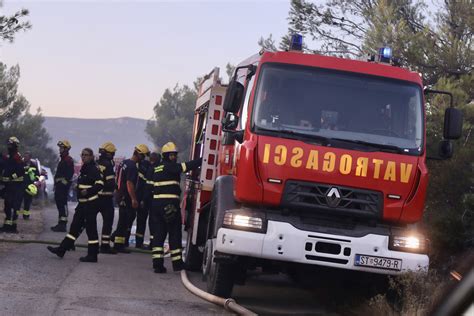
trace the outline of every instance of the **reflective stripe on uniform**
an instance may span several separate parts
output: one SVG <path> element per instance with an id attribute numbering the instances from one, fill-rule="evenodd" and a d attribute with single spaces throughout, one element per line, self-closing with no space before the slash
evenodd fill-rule
<path id="1" fill-rule="evenodd" d="M 110 238 L 110 235 L 103 235 L 100 237 L 104 238 L 108 238 L 106 239 Z"/>
<path id="2" fill-rule="evenodd" d="M 162 165 L 159 166 L 154 168 L 154 172 L 162 172 L 164 168 L 164 166 Z"/>
<path id="3" fill-rule="evenodd" d="M 183 162 L 181 163 L 182 171 L 182 172 L 186 172 L 187 169 L 186 164 L 187 163 Z"/>
<path id="4" fill-rule="evenodd" d="M 99 242 L 99 240 L 90 240 L 89 239 L 88 244 L 98 244 Z"/>
<path id="5" fill-rule="evenodd" d="M 179 256 L 171 257 L 171 260 L 174 261 L 180 260 L 182 258 L 180 254 Z"/>
<path id="6" fill-rule="evenodd" d="M 80 202 L 85 202 L 92 201 L 98 199 L 99 196 L 97 195 L 95 195 L 89 198 L 81 198 L 77 200 Z"/>
<path id="7" fill-rule="evenodd" d="M 66 237 L 73 240 L 74 242 L 76 239 L 73 235 L 69 234 L 67 234 Z"/>
<path id="8" fill-rule="evenodd" d="M 125 237 L 120 237 L 116 236 L 114 242 L 117 244 L 124 244 L 125 242 Z"/>
<path id="9" fill-rule="evenodd" d="M 91 188 L 94 186 L 90 185 L 80 184 L 78 186 L 79 189 L 86 189 Z"/>
<path id="10" fill-rule="evenodd" d="M 179 185 L 181 184 L 177 181 L 157 181 L 159 182 L 154 182 L 154 186 L 160 186 L 175 185 Z"/>
<path id="11" fill-rule="evenodd" d="M 104 182 L 101 180 L 97 180 L 93 183 L 98 184 L 104 185 Z"/>
<path id="12" fill-rule="evenodd" d="M 170 254 L 174 255 L 173 254 L 181 253 L 182 249 L 174 249 L 176 250 L 172 250 L 171 249 Z"/>
<path id="13" fill-rule="evenodd" d="M 13 221 L 11 220 L 5 220 L 4 224 L 5 222 L 5 225 L 13 225 Z"/>
<path id="14" fill-rule="evenodd" d="M 148 180 L 145 182 L 149 185 L 154 185 L 154 182 L 150 180 Z"/>
<path id="15" fill-rule="evenodd" d="M 144 237 L 144 235 L 139 233 L 134 234 L 137 236 L 135 237 Z"/>
<path id="16" fill-rule="evenodd" d="M 31 215 L 31 212 L 29 210 L 23 210 L 23 215 L 29 215 L 27 216 Z"/>
<path id="17" fill-rule="evenodd" d="M 17 177 L 13 179 L 10 180 L 13 182 L 22 182 L 24 181 L 24 177 L 22 175 L 21 177 Z"/>
<path id="18" fill-rule="evenodd" d="M 152 257 L 154 259 L 164 258 L 164 254 L 153 254 Z"/>
<path id="19" fill-rule="evenodd" d="M 180 199 L 180 196 L 179 195 L 169 194 L 158 194 L 153 196 L 154 199 L 162 199 L 169 198 L 174 199 L 172 198 Z"/>
<path id="20" fill-rule="evenodd" d="M 105 196 L 113 196 L 113 192 L 106 192 L 108 191 L 104 192 L 102 191 L 98 193 L 100 194 L 98 195 Z"/>
<path id="21" fill-rule="evenodd" d="M 108 175 L 110 176 L 106 176 L 105 179 L 106 180 L 108 180 L 115 179 L 115 175 Z"/>
<path id="22" fill-rule="evenodd" d="M 110 241 L 108 240 L 102 240 L 101 243 L 104 244 L 110 244 Z"/>
<path id="23" fill-rule="evenodd" d="M 66 221 L 67 223 L 68 218 L 66 217 L 59 217 L 59 221 Z"/>
<path id="24" fill-rule="evenodd" d="M 163 251 L 163 247 L 153 247 L 152 250 L 152 252 L 159 251 Z"/>
<path id="25" fill-rule="evenodd" d="M 140 178 L 146 181 L 146 178 L 144 174 L 140 172 L 139 171 L 138 175 Z"/>

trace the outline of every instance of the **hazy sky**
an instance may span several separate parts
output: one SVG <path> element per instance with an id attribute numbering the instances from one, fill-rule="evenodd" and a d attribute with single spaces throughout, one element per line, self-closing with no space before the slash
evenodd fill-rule
<path id="1" fill-rule="evenodd" d="M 289 1 L 131 1 L 24 1 L 4 0 L 3 14 L 9 14 L 23 7 L 30 10 L 31 30 L 18 34 L 13 44 L 1 43 L 0 59 L 9 66 L 19 63 L 21 69 L 20 90 L 32 104 L 32 108 L 42 107 L 44 115 L 87 118 L 105 118 L 127 116 L 147 119 L 152 117 L 154 106 L 166 88 L 173 87 L 176 83 L 192 85 L 195 78 L 208 72 L 215 66 L 220 66 L 222 76 L 226 79 L 225 66 L 228 61 L 234 64 L 259 51 L 258 39 L 271 33 L 277 38 L 286 33 Z"/>

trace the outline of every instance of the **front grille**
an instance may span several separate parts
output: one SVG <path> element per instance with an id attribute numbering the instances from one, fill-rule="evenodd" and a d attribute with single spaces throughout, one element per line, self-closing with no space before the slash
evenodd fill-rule
<path id="1" fill-rule="evenodd" d="M 383 194 L 380 192 L 340 186 L 307 182 L 295 181 L 290 180 L 286 182 L 282 203 L 283 207 L 291 209 L 301 209 L 325 212 L 333 215 L 344 214 L 359 217 L 378 219 L 382 219 L 383 203 Z"/>

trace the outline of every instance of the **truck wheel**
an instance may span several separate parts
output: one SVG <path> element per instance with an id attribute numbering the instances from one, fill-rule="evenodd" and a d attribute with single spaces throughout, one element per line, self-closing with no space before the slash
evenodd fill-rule
<path id="1" fill-rule="evenodd" d="M 189 229 L 187 233 L 186 255 L 184 259 L 185 265 L 186 263 L 186 269 L 192 271 L 200 271 L 202 263 L 203 255 L 199 250 L 198 245 L 196 245 L 192 244 L 192 229 Z"/>
<path id="2" fill-rule="evenodd" d="M 225 298 L 229 298 L 231 295 L 234 283 L 234 264 L 230 263 L 219 262 L 215 262 L 214 251 L 211 251 L 210 262 L 207 262 L 208 275 L 207 276 L 207 291 L 212 294 L 221 297 Z"/>

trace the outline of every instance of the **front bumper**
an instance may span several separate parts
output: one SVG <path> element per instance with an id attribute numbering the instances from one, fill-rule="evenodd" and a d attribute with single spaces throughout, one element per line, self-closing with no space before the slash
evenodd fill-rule
<path id="1" fill-rule="evenodd" d="M 429 260 L 428 255 L 388 250 L 389 236 L 374 234 L 368 234 L 362 237 L 351 237 L 340 235 L 325 234 L 300 230 L 288 223 L 269 220 L 266 234 L 245 231 L 226 228 L 219 228 L 216 243 L 216 250 L 222 253 L 257 258 L 281 261 L 325 266 L 353 270 L 384 274 L 398 274 L 408 270 L 428 270 Z M 354 265 L 356 254 L 397 259 L 402 259 L 401 271 Z M 340 253 L 327 253 L 327 250 L 317 251 L 314 245 L 318 242 L 331 248 L 340 246 Z M 309 242 L 313 247 L 306 247 Z"/>

